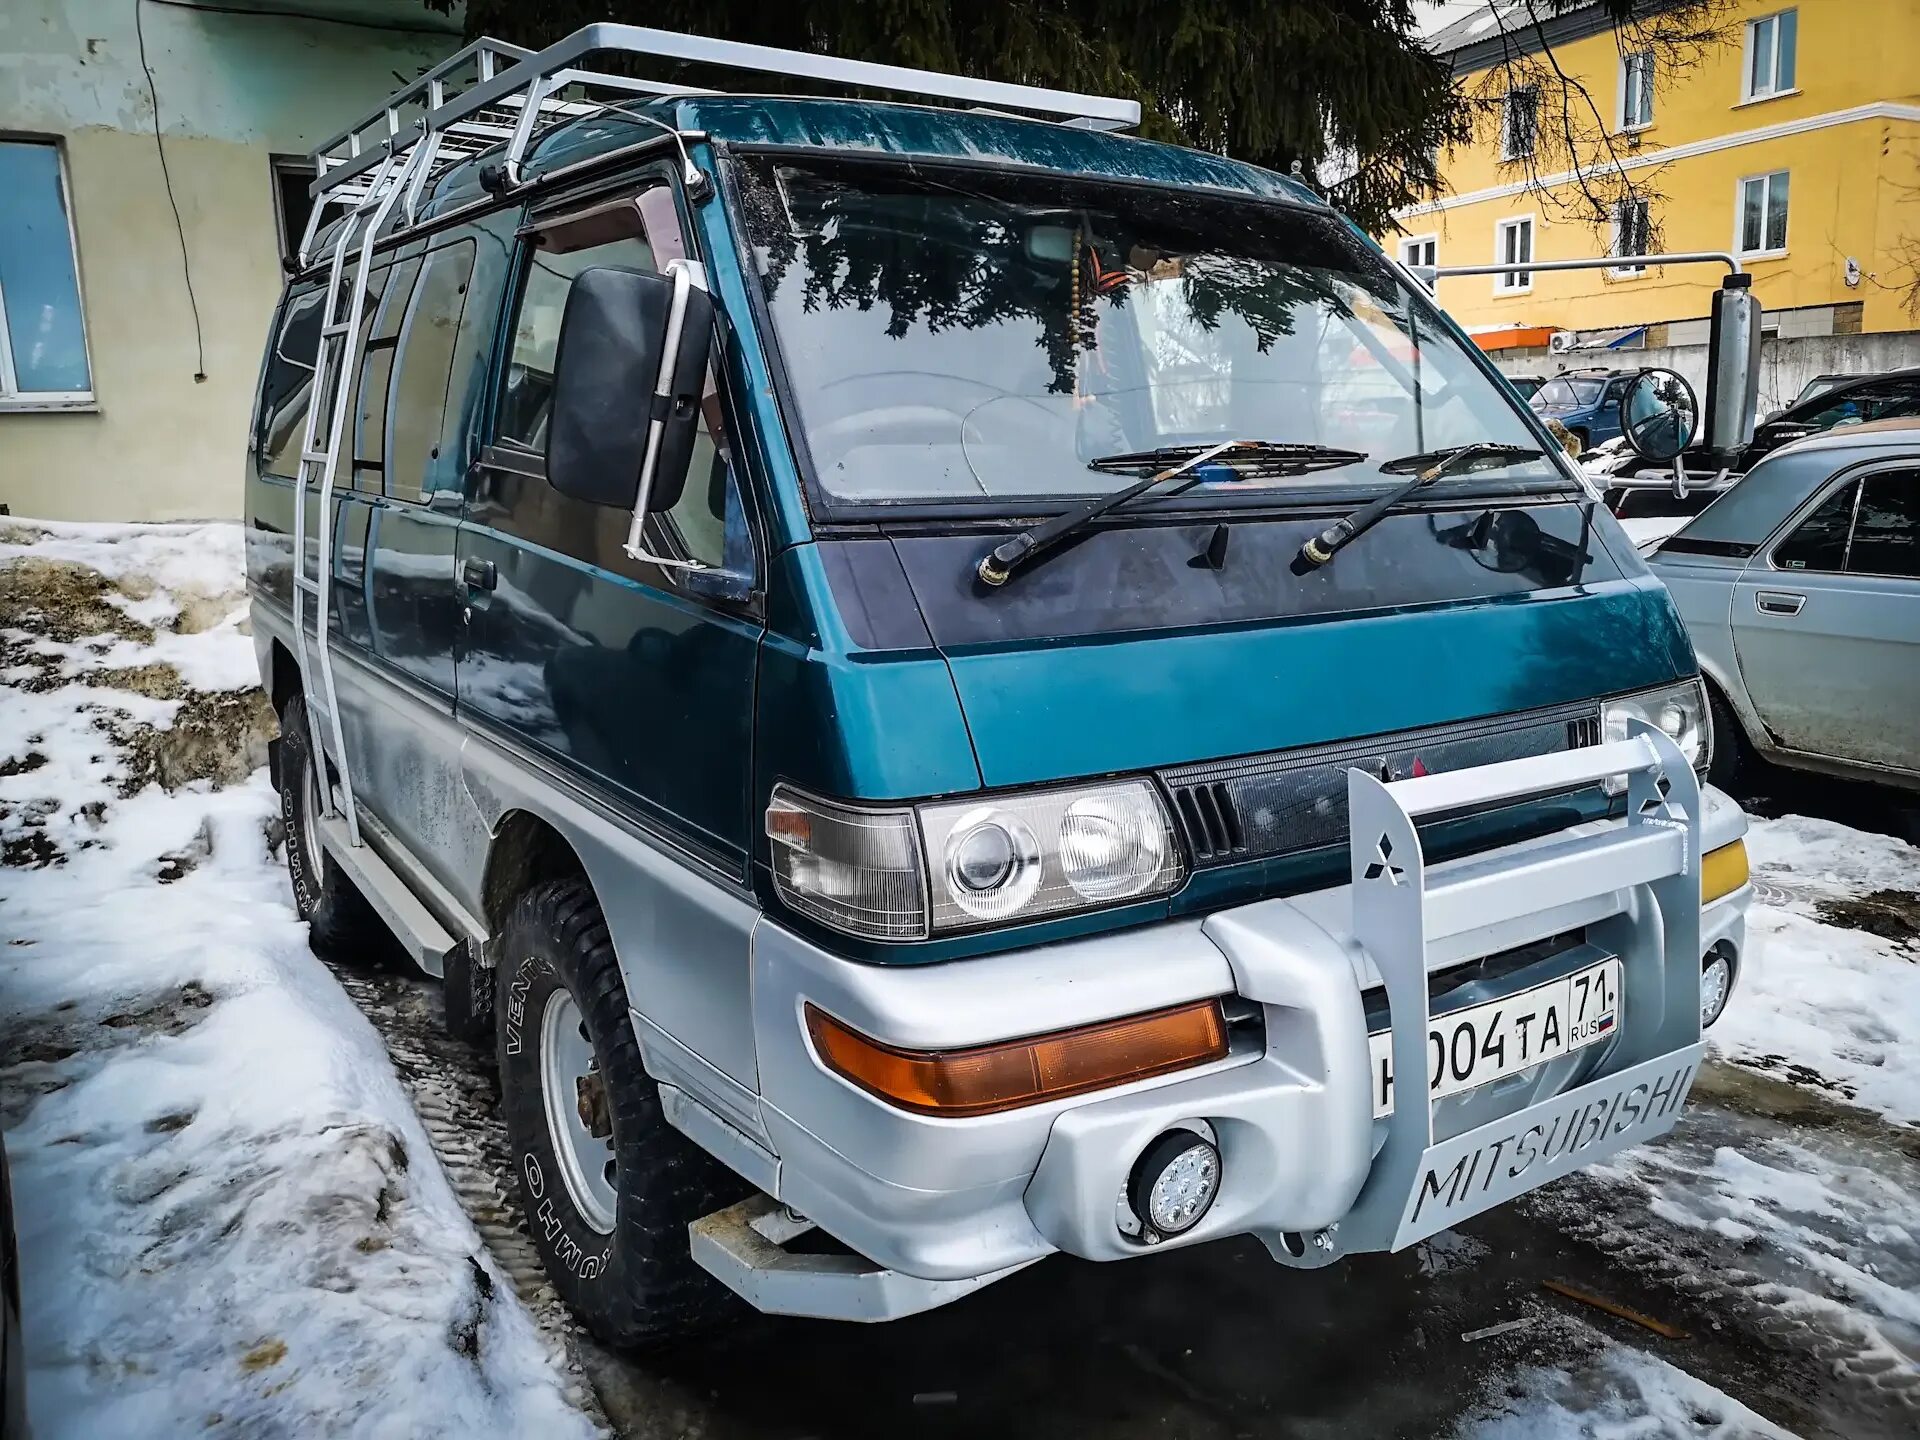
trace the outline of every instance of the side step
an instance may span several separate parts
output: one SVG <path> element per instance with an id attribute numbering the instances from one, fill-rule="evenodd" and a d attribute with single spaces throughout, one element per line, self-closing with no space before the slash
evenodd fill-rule
<path id="1" fill-rule="evenodd" d="M 813 1228 L 810 1222 L 796 1219 L 775 1200 L 762 1194 L 693 1222 L 689 1228 L 693 1260 L 762 1312 L 857 1322 L 885 1322 L 936 1308 L 1017 1271 L 1022 1265 L 964 1280 L 928 1280 L 881 1268 L 857 1254 L 798 1254 L 783 1248 L 787 1242 Z"/>
<path id="2" fill-rule="evenodd" d="M 326 850 L 382 918 L 421 969 L 435 978 L 443 976 L 448 958 L 458 943 L 371 845 L 354 845 L 341 814 L 319 818 L 320 835 Z"/>

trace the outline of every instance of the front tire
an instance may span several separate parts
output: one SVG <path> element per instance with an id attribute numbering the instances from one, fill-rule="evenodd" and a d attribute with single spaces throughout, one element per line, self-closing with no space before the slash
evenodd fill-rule
<path id="1" fill-rule="evenodd" d="M 605 919 L 589 886 L 579 879 L 542 883 L 520 897 L 501 933 L 496 999 L 497 1047 L 504 1113 L 528 1228 L 554 1287 L 577 1317 L 606 1344 L 632 1348 L 702 1329 L 738 1309 L 733 1295 L 692 1261 L 687 1227 L 692 1221 L 743 1198 L 749 1187 L 666 1122 L 656 1082 L 646 1073 Z"/>
<path id="2" fill-rule="evenodd" d="M 1707 774 L 1708 783 L 1727 791 L 1749 766 L 1744 733 L 1729 704 L 1714 686 L 1707 685 L 1709 723 L 1711 732 L 1711 753 Z"/>

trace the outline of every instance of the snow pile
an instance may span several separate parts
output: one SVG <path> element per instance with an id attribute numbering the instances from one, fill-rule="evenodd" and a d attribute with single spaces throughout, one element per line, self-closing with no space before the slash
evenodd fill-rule
<path id="1" fill-rule="evenodd" d="M 1650 1440 L 1654 1437 L 1685 1436 L 1706 1440 L 1795 1440 L 1794 1436 L 1709 1385 L 1653 1355 L 1609 1344 L 1582 1370 L 1530 1366 L 1502 1381 L 1503 1396 L 1480 1407 L 1462 1422 L 1455 1434 L 1475 1440 Z"/>
<path id="2" fill-rule="evenodd" d="M 238 526 L 13 526 L 0 529 L 0 675 L 11 687 L 0 704 L 0 834 L 9 867 L 0 870 L 0 1116 L 13 1169 L 23 1273 L 30 1411 L 39 1439 L 145 1434 L 590 1435 L 531 1321 L 492 1264 L 450 1187 L 372 1029 L 308 949 L 268 839 L 278 808 L 263 773 L 236 780 L 197 752 L 182 757 L 179 732 L 210 714 L 238 714 L 231 733 L 209 729 L 206 747 L 257 742 L 252 647 L 242 628 Z"/>
<path id="3" fill-rule="evenodd" d="M 1729 1009 L 1709 1034 L 1719 1057 L 1825 1091 L 1902 1123 L 1920 1124 L 1920 850 L 1902 841 L 1809 817 L 1754 820 L 1747 841 L 1757 893 L 1749 918 L 1749 961 Z"/>

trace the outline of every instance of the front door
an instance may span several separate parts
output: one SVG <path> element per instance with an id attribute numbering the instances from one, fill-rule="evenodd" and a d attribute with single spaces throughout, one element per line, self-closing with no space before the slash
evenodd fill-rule
<path id="1" fill-rule="evenodd" d="M 1827 489 L 1778 542 L 1757 555 L 1735 587 L 1731 618 L 1734 644 L 1744 684 L 1763 722 L 1783 748 L 1862 764 L 1920 772 L 1920 469 L 1909 464 L 1854 476 Z"/>

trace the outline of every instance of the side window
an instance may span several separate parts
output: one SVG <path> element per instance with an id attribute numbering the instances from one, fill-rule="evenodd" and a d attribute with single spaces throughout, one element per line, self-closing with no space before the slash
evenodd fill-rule
<path id="1" fill-rule="evenodd" d="M 409 304 L 421 261 L 414 258 L 398 262 L 376 276 L 370 276 L 362 344 L 363 352 L 351 416 L 352 485 L 357 490 L 381 495 L 385 490 L 387 415 L 390 384 L 402 320 Z M 376 277 L 380 292 L 375 296 Z"/>
<path id="2" fill-rule="evenodd" d="M 511 347 L 496 413 L 495 438 L 545 454 L 555 354 L 565 306 L 574 278 L 585 269 L 606 266 L 653 271 L 653 250 L 638 232 L 638 215 L 628 206 L 635 232 L 585 247 L 557 252 L 546 247 L 556 239 L 553 234 L 543 235 L 531 258 L 515 316 Z"/>
<path id="3" fill-rule="evenodd" d="M 1920 579 L 1920 470 L 1875 473 L 1865 479 L 1853 531 L 1852 545 L 1846 561 L 1849 573 Z"/>
<path id="4" fill-rule="evenodd" d="M 296 479 L 311 389 L 324 290 L 314 289 L 290 298 L 284 307 L 268 360 L 262 393 L 258 449 L 261 474 Z"/>
<path id="5" fill-rule="evenodd" d="M 450 380 L 475 260 L 475 244 L 469 239 L 432 251 L 425 257 L 401 326 L 387 413 L 386 456 L 387 493 L 397 498 L 419 502 L 433 486 L 433 471 L 440 454 Z"/>
<path id="6" fill-rule="evenodd" d="M 1784 540 L 1773 551 L 1774 564 L 1784 570 L 1838 573 L 1845 568 L 1848 538 L 1859 485 L 1857 481 L 1848 484 L 1833 493 Z"/>

